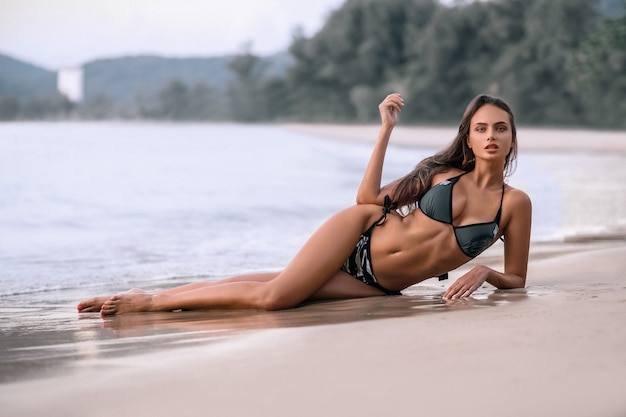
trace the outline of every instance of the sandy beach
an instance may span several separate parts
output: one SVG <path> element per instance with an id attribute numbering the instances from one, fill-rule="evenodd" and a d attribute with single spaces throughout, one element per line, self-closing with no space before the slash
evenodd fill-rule
<path id="1" fill-rule="evenodd" d="M 548 244 L 532 242 L 527 288 L 502 292 L 486 284 L 469 299 L 445 303 L 439 296 L 465 269 L 452 272 L 449 282 L 429 280 L 408 289 L 403 296 L 309 304 L 284 312 L 200 312 L 137 314 L 102 319 L 96 314 L 82 315 L 91 324 L 90 331 L 105 335 L 97 340 L 73 341 L 71 353 L 62 342 L 46 347 L 63 365 L 44 375 L 0 383 L 0 409 L 5 416 L 64 416 L 78 414 L 85 416 L 169 415 L 256 416 L 412 416 L 416 415 L 617 417 L 626 415 L 626 399 L 622 385 L 626 371 L 626 263 L 626 239 L 621 232 L 609 237 Z M 626 152 L 626 133 L 574 131 L 567 141 L 552 138 L 549 130 L 519 128 L 520 150 Z M 374 140 L 377 126 L 285 125 L 285 129 L 346 140 Z M 407 126 L 393 134 L 396 144 L 441 147 L 452 138 L 455 129 L 434 127 L 430 136 L 417 138 Z M 502 245 L 496 245 L 475 261 L 498 267 L 501 260 Z M 64 311 L 74 306 L 59 306 Z"/>
<path id="2" fill-rule="evenodd" d="M 552 151 L 559 151 L 620 152 L 626 152 L 626 132 L 620 131 L 607 131 L 603 132 L 582 130 L 567 130 L 566 136 L 563 135 L 564 131 L 555 129 L 517 126 L 520 152 L 531 150 Z M 438 149 L 448 144 L 456 135 L 456 127 L 415 127 L 399 126 L 394 129 L 391 143 L 399 145 L 433 147 Z M 336 139 L 352 140 L 374 142 L 380 129 L 380 125 L 338 125 L 316 124 L 289 124 L 284 126 L 288 130 Z"/>

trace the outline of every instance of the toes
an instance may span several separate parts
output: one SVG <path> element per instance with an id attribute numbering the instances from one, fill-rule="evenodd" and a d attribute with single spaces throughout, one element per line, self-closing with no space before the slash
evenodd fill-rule
<path id="1" fill-rule="evenodd" d="M 76 308 L 77 308 L 78 312 L 82 313 L 91 312 L 99 312 L 104 303 L 109 300 L 110 297 L 106 296 L 99 296 L 101 297 L 96 297 L 84 300 L 79 303 Z"/>
<path id="2" fill-rule="evenodd" d="M 115 310 L 106 306 L 103 306 L 100 311 L 100 314 L 103 316 L 109 315 L 113 315 L 115 314 Z"/>
<path id="3" fill-rule="evenodd" d="M 91 312 L 98 311 L 100 307 L 100 306 L 95 299 L 91 299 L 80 302 L 76 307 L 78 311 L 83 313 L 86 312 Z"/>
<path id="4" fill-rule="evenodd" d="M 112 315 L 116 313 L 116 309 L 117 309 L 115 301 L 113 297 L 112 298 L 105 302 L 102 306 L 100 310 L 100 314 L 103 315 Z"/>

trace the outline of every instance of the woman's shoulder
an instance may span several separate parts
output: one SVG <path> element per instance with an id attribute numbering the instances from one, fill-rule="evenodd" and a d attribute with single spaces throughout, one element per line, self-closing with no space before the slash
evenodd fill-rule
<path id="1" fill-rule="evenodd" d="M 431 185 L 438 184 L 445 180 L 459 176 L 467 173 L 468 172 L 457 168 L 451 167 L 447 167 L 443 170 L 433 175 Z"/>
<path id="2" fill-rule="evenodd" d="M 526 208 L 530 209 L 532 204 L 530 198 L 527 193 L 520 189 L 511 186 L 507 184 L 505 187 L 505 194 L 503 198 L 503 205 L 507 205 L 513 209 L 520 208 L 518 209 Z"/>
<path id="3" fill-rule="evenodd" d="M 532 219 L 532 206 L 530 197 L 522 190 L 506 185 L 505 188 L 505 193 L 503 197 L 501 216 L 501 226 L 503 234 L 507 236 L 524 236 L 528 235 L 531 227 Z"/>

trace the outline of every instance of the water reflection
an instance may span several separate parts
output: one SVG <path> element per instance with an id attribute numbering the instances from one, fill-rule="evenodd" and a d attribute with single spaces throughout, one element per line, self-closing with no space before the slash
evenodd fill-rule
<path id="1" fill-rule="evenodd" d="M 135 336 L 138 330 L 142 335 L 153 331 L 169 329 L 173 331 L 196 332 L 207 332 L 209 337 L 218 334 L 261 329 L 297 327 L 347 323 L 377 319 L 384 319 L 413 316 L 430 312 L 440 312 L 483 307 L 492 307 L 506 303 L 527 299 L 528 294 L 525 289 L 503 291 L 497 290 L 479 289 L 473 297 L 451 301 L 441 300 L 441 290 L 434 288 L 429 290 L 408 289 L 402 297 L 376 297 L 356 299 L 307 303 L 297 308 L 283 311 L 271 312 L 241 310 L 191 311 L 183 311 L 168 313 L 130 314 L 103 318 L 103 327 L 116 331 L 118 337 Z"/>
<path id="2" fill-rule="evenodd" d="M 298 308 L 283 311 L 267 312 L 252 310 L 240 310 L 190 311 L 131 314 L 102 318 L 96 313 L 81 314 L 69 313 L 68 306 L 57 306 L 48 311 L 45 323 L 36 324 L 36 318 L 41 316 L 37 309 L 22 308 L 23 322 L 5 330 L 0 347 L 3 353 L 0 362 L 0 382 L 11 382 L 22 379 L 40 378 L 48 374 L 68 371 L 97 359 L 119 357 L 181 347 L 217 343 L 236 336 L 266 329 L 287 328 L 336 324 L 414 316 L 426 314 L 445 314 L 460 310 L 493 307 L 526 299 L 529 293 L 524 289 L 503 291 L 480 288 L 472 298 L 445 302 L 441 298 L 442 291 L 441 287 L 417 286 L 405 290 L 405 295 L 396 297 L 376 297 L 360 299 L 307 303 Z"/>

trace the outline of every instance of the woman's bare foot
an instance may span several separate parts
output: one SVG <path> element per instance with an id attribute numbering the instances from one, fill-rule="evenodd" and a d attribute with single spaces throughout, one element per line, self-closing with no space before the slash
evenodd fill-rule
<path id="1" fill-rule="evenodd" d="M 102 307 L 112 296 L 100 296 L 81 301 L 77 306 L 78 313 L 95 312 L 100 312 Z M 132 289 L 125 293 L 130 294 L 145 294 L 146 292 L 140 289 Z"/>
<path id="2" fill-rule="evenodd" d="M 100 311 L 101 315 L 111 315 L 128 313 L 133 312 L 144 312 L 152 310 L 152 305 L 153 294 L 145 293 L 122 293 L 124 294 L 115 295 L 109 298 L 102 306 Z"/>
<path id="3" fill-rule="evenodd" d="M 101 297 L 96 297 L 81 301 L 77 306 L 78 313 L 94 312 L 98 312 L 101 308 L 104 303 L 111 297 L 108 296 L 99 296 Z"/>

